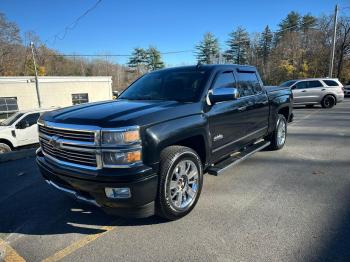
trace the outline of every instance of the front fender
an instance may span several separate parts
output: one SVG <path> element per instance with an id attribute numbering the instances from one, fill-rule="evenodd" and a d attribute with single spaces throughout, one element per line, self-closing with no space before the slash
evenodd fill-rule
<path id="1" fill-rule="evenodd" d="M 208 159 L 207 153 L 209 152 L 208 147 L 208 132 L 205 131 L 208 130 L 208 121 L 204 115 L 198 114 L 168 121 L 150 127 L 145 130 L 144 139 L 143 159 L 146 164 L 151 165 L 156 165 L 159 163 L 160 155 L 161 151 L 167 146 L 174 145 L 178 142 L 182 140 L 187 139 L 194 136 L 202 136 L 203 138 L 207 159 Z"/>

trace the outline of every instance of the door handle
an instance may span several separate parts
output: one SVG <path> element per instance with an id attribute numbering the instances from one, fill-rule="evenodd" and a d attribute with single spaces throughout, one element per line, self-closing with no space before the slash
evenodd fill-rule
<path id="1" fill-rule="evenodd" d="M 302 90 L 301 92 L 308 92 L 306 90 Z"/>
<path id="2" fill-rule="evenodd" d="M 321 89 L 321 91 L 325 91 L 327 89 Z"/>
<path id="3" fill-rule="evenodd" d="M 238 109 L 239 111 L 243 111 L 246 110 L 247 107 L 245 106 L 240 107 Z"/>

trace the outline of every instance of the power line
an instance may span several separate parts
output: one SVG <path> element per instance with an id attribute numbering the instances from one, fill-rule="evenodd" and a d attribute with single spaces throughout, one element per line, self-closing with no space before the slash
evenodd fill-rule
<path id="1" fill-rule="evenodd" d="M 53 54 L 48 56 L 54 56 L 73 57 L 130 57 L 133 55 L 131 54 Z M 291 29 L 310 24 L 316 22 L 312 20 L 309 21 L 301 24 L 294 25 L 280 30 L 275 31 L 271 31 L 271 33 L 277 34 Z M 196 51 L 193 49 L 189 49 L 185 50 L 178 50 L 174 51 L 160 52 L 161 55 L 166 55 L 184 53 L 193 53 Z M 99 0 L 94 6 L 88 10 L 81 16 L 76 20 L 80 19 L 98 5 L 102 0 Z M 239 43 L 250 42 L 250 40 L 241 40 L 243 41 L 238 41 L 234 43 Z"/>
<path id="2" fill-rule="evenodd" d="M 69 30 L 73 30 L 77 25 L 81 19 L 82 19 L 97 7 L 102 1 L 103 0 L 98 0 L 93 6 L 88 9 L 81 15 L 77 18 L 70 24 L 66 26 L 63 30 L 51 37 L 47 39 L 44 43 L 48 43 L 49 39 L 53 38 L 53 45 L 55 45 L 57 39 L 59 40 L 63 40 L 66 36 L 67 35 Z M 62 32 L 63 32 L 63 36 L 60 36 Z"/>

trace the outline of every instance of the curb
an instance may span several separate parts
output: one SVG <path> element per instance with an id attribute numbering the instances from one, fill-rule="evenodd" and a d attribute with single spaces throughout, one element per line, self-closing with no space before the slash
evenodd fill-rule
<path id="1" fill-rule="evenodd" d="M 28 149 L 24 149 L 16 151 L 0 154 L 0 163 L 16 160 L 35 156 L 35 151 L 36 153 L 37 148 L 32 148 Z"/>

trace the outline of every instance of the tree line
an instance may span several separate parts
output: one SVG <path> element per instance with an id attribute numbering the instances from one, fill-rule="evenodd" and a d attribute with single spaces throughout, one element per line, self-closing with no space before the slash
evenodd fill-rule
<path id="1" fill-rule="evenodd" d="M 199 62 L 204 64 L 219 63 L 249 64 L 257 66 L 265 83 L 270 85 L 277 84 L 290 79 L 310 77 L 323 77 L 328 75 L 329 56 L 331 48 L 332 26 L 332 18 L 327 16 L 314 17 L 310 14 L 302 15 L 293 11 L 288 14 L 278 25 L 278 30 L 273 33 L 268 25 L 260 33 L 248 33 L 244 27 L 239 26 L 232 31 L 224 42 L 224 46 L 220 45 L 219 39 L 211 32 L 205 33 L 202 40 L 195 47 L 195 56 Z M 34 42 L 39 75 L 89 76 L 112 75 L 114 90 L 121 90 L 142 74 L 165 67 L 160 51 L 156 47 L 152 46 L 145 48 L 138 47 L 134 49 L 126 65 L 119 64 L 111 60 L 107 53 L 90 59 L 76 55 L 68 56 L 50 48 L 33 32 L 26 32 L 22 35 L 17 24 L 8 20 L 4 14 L 0 13 L 0 76 L 13 76 L 34 75 L 34 66 L 29 42 Z M 334 76 L 345 82 L 350 81 L 350 17 L 340 17 L 337 30 Z"/>
<path id="2" fill-rule="evenodd" d="M 246 64 L 255 65 L 259 70 L 265 83 L 275 85 L 290 79 L 314 77 L 327 77 L 330 60 L 331 44 L 333 25 L 332 17 L 323 16 L 315 17 L 310 14 L 302 15 L 296 12 L 292 11 L 278 24 L 278 30 L 274 33 L 267 24 L 262 32 L 258 33 L 249 34 L 244 27 L 239 26 L 230 33 L 226 41 L 226 48 L 220 48 L 220 44 L 218 39 L 213 33 L 209 32 L 205 33 L 202 39 L 196 47 L 196 55 L 198 62 L 206 64 L 217 63 L 225 63 Z M 340 17 L 337 26 L 336 42 L 335 63 L 333 77 L 337 77 L 346 83 L 350 80 L 350 21 L 349 17 Z"/>

